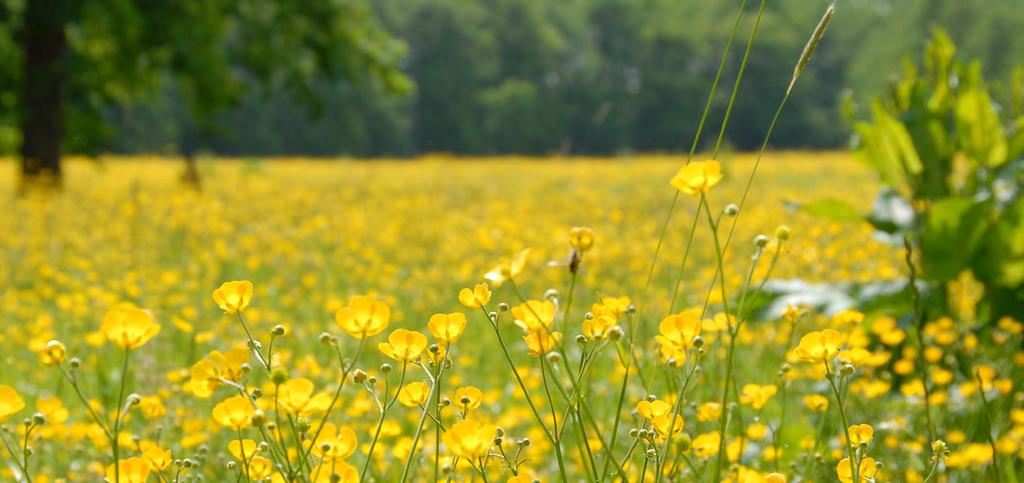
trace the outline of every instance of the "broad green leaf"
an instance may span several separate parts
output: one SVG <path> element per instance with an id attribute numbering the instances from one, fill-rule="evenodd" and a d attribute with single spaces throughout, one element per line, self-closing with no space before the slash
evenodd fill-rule
<path id="1" fill-rule="evenodd" d="M 974 270 L 979 279 L 985 282 L 1012 288 L 1019 288 L 1024 282 L 1024 198 L 1019 198 L 1005 210 L 986 232 L 978 254 L 974 261 Z"/>
<path id="2" fill-rule="evenodd" d="M 944 198 L 932 204 L 921 235 L 921 255 L 924 274 L 926 278 L 939 281 L 947 281 L 954 278 L 969 265 L 979 244 L 990 222 L 989 218 L 992 208 L 992 201 L 976 202 L 970 198 Z"/>
<path id="3" fill-rule="evenodd" d="M 960 94 L 956 107 L 956 129 L 964 152 L 980 166 L 996 167 L 1004 163 L 1007 159 L 1008 147 L 1007 140 L 998 116 L 988 93 L 981 88 L 975 88 Z"/>

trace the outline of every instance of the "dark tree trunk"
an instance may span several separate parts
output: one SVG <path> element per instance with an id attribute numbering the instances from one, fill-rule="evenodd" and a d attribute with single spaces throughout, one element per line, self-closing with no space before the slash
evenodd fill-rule
<path id="1" fill-rule="evenodd" d="M 21 99 L 21 116 L 20 129 L 22 136 L 20 152 L 22 163 L 22 186 L 40 183 L 59 187 L 61 179 L 61 143 L 63 132 L 63 122 L 64 88 L 67 81 L 64 58 L 67 51 L 67 41 L 62 17 L 54 6 L 61 3 L 50 0 L 28 0 L 25 8 L 22 46 L 24 55 L 23 88 Z"/>

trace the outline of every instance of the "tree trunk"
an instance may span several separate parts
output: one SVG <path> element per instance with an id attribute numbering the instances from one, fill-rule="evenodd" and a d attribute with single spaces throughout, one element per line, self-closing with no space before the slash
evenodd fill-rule
<path id="1" fill-rule="evenodd" d="M 20 150 L 21 160 L 22 187 L 39 184 L 54 187 L 61 186 L 61 143 L 63 132 L 63 122 L 64 88 L 67 81 L 64 58 L 67 51 L 67 43 L 62 16 L 53 9 L 55 1 L 49 0 L 28 0 L 25 9 L 22 45 L 24 57 L 23 88 L 21 99 L 21 118 L 20 127 L 22 142 Z"/>

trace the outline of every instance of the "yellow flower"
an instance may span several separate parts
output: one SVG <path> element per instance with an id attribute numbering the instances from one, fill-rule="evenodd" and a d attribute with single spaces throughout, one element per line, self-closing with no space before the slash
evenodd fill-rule
<path id="1" fill-rule="evenodd" d="M 133 307 L 116 308 L 107 312 L 102 321 L 101 328 L 108 339 L 116 345 L 125 349 L 136 349 L 144 345 L 160 332 L 160 326 L 156 324 L 151 314 L 147 311 Z"/>
<path id="2" fill-rule="evenodd" d="M 699 421 L 705 422 L 717 420 L 721 414 L 722 407 L 720 403 L 716 402 L 708 402 L 697 406 L 697 416 Z"/>
<path id="3" fill-rule="evenodd" d="M 385 355 L 399 362 L 410 362 L 416 360 L 420 355 L 427 345 L 427 337 L 421 333 L 404 329 L 396 329 L 388 335 L 388 342 L 383 342 L 378 344 L 378 349 Z"/>
<path id="4" fill-rule="evenodd" d="M 655 338 L 659 344 L 663 360 L 675 359 L 677 365 L 684 363 L 686 359 L 686 350 L 693 345 L 693 340 L 701 334 L 702 323 L 700 316 L 700 309 L 686 309 L 678 314 L 666 316 L 659 324 L 659 334 Z"/>
<path id="5" fill-rule="evenodd" d="M 10 386 L 4 385 L 0 385 L 0 423 L 4 422 L 12 416 L 24 408 L 25 404 L 16 391 Z"/>
<path id="6" fill-rule="evenodd" d="M 429 386 L 422 382 L 417 381 L 405 385 L 399 393 L 398 400 L 402 405 L 409 407 L 417 407 L 426 403 L 429 399 L 431 390 Z"/>
<path id="7" fill-rule="evenodd" d="M 767 404 L 768 400 L 776 394 L 778 388 L 774 385 L 766 385 L 746 384 L 743 388 L 739 399 L 741 403 L 749 405 L 754 409 L 761 409 Z"/>
<path id="8" fill-rule="evenodd" d="M 205 358 L 193 365 L 190 371 L 190 377 L 189 388 L 195 396 L 204 399 L 210 397 L 221 383 L 221 379 L 231 381 L 239 381 L 244 374 L 243 365 L 250 363 L 250 353 L 248 349 L 243 347 L 236 347 L 224 353 L 213 351 Z"/>
<path id="9" fill-rule="evenodd" d="M 829 406 L 829 399 L 826 397 L 818 394 L 805 395 L 803 399 L 804 405 L 813 412 L 826 412 Z"/>
<path id="10" fill-rule="evenodd" d="M 484 308 L 491 298 L 491 292 L 486 282 L 481 282 L 472 289 L 466 288 L 461 289 L 458 297 L 461 304 L 468 308 Z"/>
<path id="11" fill-rule="evenodd" d="M 870 457 L 866 457 L 861 460 L 859 467 L 859 476 L 862 481 L 874 481 L 877 471 L 877 465 L 875 460 Z M 843 483 L 853 483 L 853 479 L 852 470 L 849 458 L 843 458 L 836 466 L 837 477 Z"/>
<path id="12" fill-rule="evenodd" d="M 544 330 L 531 331 L 524 336 L 524 340 L 528 348 L 530 356 L 538 357 L 554 350 L 561 339 L 561 332 L 548 332 Z"/>
<path id="13" fill-rule="evenodd" d="M 120 481 L 120 483 L 145 483 L 148 479 L 151 469 L 149 461 L 142 457 L 131 457 L 117 462 L 117 470 L 113 463 L 106 468 L 106 478 L 108 482 Z"/>
<path id="14" fill-rule="evenodd" d="M 720 164 L 714 160 L 707 161 L 696 161 L 683 166 L 671 180 L 671 185 L 685 194 L 690 195 L 694 195 L 705 192 L 719 183 L 723 177 Z"/>
<path id="15" fill-rule="evenodd" d="M 142 456 L 149 464 L 151 469 L 155 471 L 161 471 L 168 467 L 173 461 L 171 450 L 165 450 L 154 445 L 143 452 Z"/>
<path id="16" fill-rule="evenodd" d="M 497 265 L 485 274 L 484 278 L 492 282 L 496 285 L 500 285 L 505 281 L 512 279 L 519 275 L 524 267 L 530 253 L 530 249 L 528 248 L 516 253 L 512 258 L 502 258 Z"/>
<path id="17" fill-rule="evenodd" d="M 637 403 L 636 408 L 641 417 L 642 417 L 648 421 L 652 421 L 658 417 L 670 414 L 672 410 L 672 406 L 668 402 L 660 400 L 650 401 L 645 399 Z"/>
<path id="18" fill-rule="evenodd" d="M 146 396 L 141 398 L 138 406 L 140 410 L 147 419 L 152 420 L 158 419 L 166 414 L 166 408 L 161 400 L 159 396 Z"/>
<path id="19" fill-rule="evenodd" d="M 323 462 L 311 471 L 310 480 L 313 483 L 359 483 L 359 475 L 358 471 L 354 466 L 342 461 L 336 462 Z M 336 475 L 337 480 L 331 478 Z"/>
<path id="20" fill-rule="evenodd" d="M 707 458 L 718 454 L 719 446 L 722 439 L 718 431 L 702 434 L 693 439 L 691 444 L 694 451 L 697 456 L 703 458 Z"/>
<path id="21" fill-rule="evenodd" d="M 216 405 L 213 409 L 212 414 L 215 421 L 223 427 L 238 430 L 247 427 L 250 423 L 254 410 L 250 402 L 245 398 L 240 395 L 236 395 L 224 400 Z"/>
<path id="22" fill-rule="evenodd" d="M 851 425 L 848 429 L 850 439 L 849 444 L 852 446 L 859 446 L 862 444 L 867 444 L 872 441 L 874 433 L 873 427 L 868 424 L 857 424 L 855 425 Z"/>
<path id="23" fill-rule="evenodd" d="M 587 251 L 593 246 L 595 238 L 592 230 L 587 227 L 575 227 L 570 230 L 570 244 L 574 250 L 582 253 Z"/>
<path id="24" fill-rule="evenodd" d="M 257 454 L 257 442 L 250 439 L 244 439 L 240 441 L 237 439 L 233 439 L 228 444 L 229 451 L 237 461 L 249 462 Z"/>
<path id="25" fill-rule="evenodd" d="M 443 345 L 455 343 L 461 335 L 467 324 L 467 320 L 464 314 L 460 313 L 452 313 L 450 314 L 436 314 L 431 317 L 428 322 L 428 328 L 437 341 Z"/>
<path id="26" fill-rule="evenodd" d="M 304 378 L 295 378 L 287 381 L 279 386 L 276 395 L 277 401 L 281 408 L 292 414 L 306 416 L 325 411 L 330 404 L 331 398 L 326 392 L 313 395 L 315 387 L 313 382 Z"/>
<path id="27" fill-rule="evenodd" d="M 590 339 L 601 340 L 606 339 L 612 328 L 617 325 L 617 321 L 614 316 L 607 314 L 596 315 L 588 319 L 584 320 L 582 327 L 583 334 Z"/>
<path id="28" fill-rule="evenodd" d="M 353 296 L 348 306 L 337 311 L 335 315 L 336 323 L 340 328 L 353 337 L 361 339 L 379 334 L 387 328 L 390 317 L 390 308 L 384 303 L 365 296 Z"/>
<path id="29" fill-rule="evenodd" d="M 483 398 L 482 391 L 478 388 L 474 386 L 465 386 L 457 389 L 454 395 L 454 403 L 457 407 L 465 410 L 474 409 L 480 406 Z"/>
<path id="30" fill-rule="evenodd" d="M 254 456 L 248 463 L 249 478 L 254 481 L 262 481 L 265 479 L 270 477 L 273 472 L 273 462 L 267 458 L 260 456 Z"/>
<path id="31" fill-rule="evenodd" d="M 213 299 L 224 312 L 228 314 L 234 314 L 242 312 L 249 306 L 253 293 L 254 288 L 252 282 L 245 280 L 240 281 L 233 281 L 223 282 L 220 287 L 214 290 L 212 295 Z"/>
<path id="32" fill-rule="evenodd" d="M 655 417 L 651 422 L 653 427 L 660 437 L 664 438 L 678 433 L 682 431 L 684 427 L 684 422 L 681 415 L 666 414 Z"/>
<path id="33" fill-rule="evenodd" d="M 768 473 L 764 478 L 764 483 L 787 483 L 787 480 L 784 474 L 778 473 Z"/>
<path id="34" fill-rule="evenodd" d="M 799 359 L 817 363 L 828 362 L 838 355 L 843 342 L 841 334 L 835 330 L 831 329 L 808 333 L 802 337 L 797 348 L 795 349 L 795 353 Z"/>
<path id="35" fill-rule="evenodd" d="M 45 366 L 55 366 L 61 364 L 66 359 L 67 351 L 66 347 L 62 342 L 55 340 L 51 340 L 46 345 L 43 350 L 39 353 L 41 361 Z"/>
<path id="36" fill-rule="evenodd" d="M 350 427 L 337 427 L 331 423 L 325 423 L 317 440 L 313 445 L 313 454 L 326 461 L 339 463 L 354 453 L 358 445 L 356 433 Z"/>
<path id="37" fill-rule="evenodd" d="M 548 330 L 553 322 L 555 316 L 556 308 L 554 304 L 551 300 L 530 300 L 511 309 L 511 313 L 515 319 L 515 324 L 525 331 L 544 331 Z"/>
<path id="38" fill-rule="evenodd" d="M 471 420 L 464 420 L 456 423 L 444 434 L 443 439 L 444 443 L 452 452 L 457 457 L 474 461 L 486 455 L 492 446 L 496 433 L 496 427 L 492 425 L 484 425 Z"/>

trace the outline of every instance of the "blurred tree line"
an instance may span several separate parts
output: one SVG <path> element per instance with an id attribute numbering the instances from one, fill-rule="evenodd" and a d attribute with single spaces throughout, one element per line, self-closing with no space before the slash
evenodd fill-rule
<path id="1" fill-rule="evenodd" d="M 634 151 L 672 151 L 684 149 L 694 130 L 740 0 L 714 1 L 636 0 L 375 0 L 371 3 L 376 22 L 407 46 L 397 66 L 416 86 L 403 95 L 377 78 L 315 77 L 290 90 L 245 74 L 236 85 L 214 85 L 239 93 L 227 109 L 211 112 L 195 107 L 194 86 L 174 81 L 173 71 L 155 74 L 161 86 L 151 95 L 128 98 L 104 106 L 101 123 L 79 126 L 93 143 L 70 144 L 70 150 L 87 151 L 182 153 L 203 149 L 226 155 L 410 155 L 423 152 L 551 154 L 613 154 Z M 851 110 L 886 90 L 889 81 L 902 71 L 906 54 L 920 50 L 934 25 L 944 27 L 966 55 L 984 58 L 988 78 L 1005 79 L 1024 48 L 1024 3 L 1016 0 L 846 0 L 839 4 L 837 16 L 789 105 L 773 138 L 775 147 L 836 147 L 848 140 Z M 762 137 L 776 101 L 782 96 L 799 53 L 827 0 L 772 0 L 767 7 L 727 139 L 734 149 L 752 149 Z M 304 67 L 285 51 L 275 50 L 269 61 Z M 759 2 L 750 0 L 741 38 L 745 38 Z M 15 134 L 0 127 L 0 145 L 13 150 Z M 732 58 L 726 81 L 735 74 L 741 52 Z M 192 43 L 182 61 L 207 47 Z M 721 95 L 714 114 L 721 116 L 726 99 Z"/>

